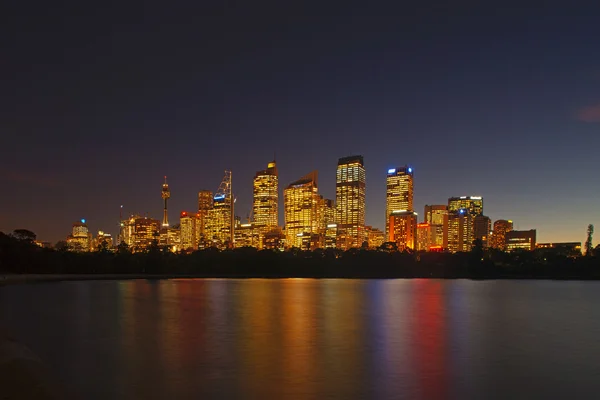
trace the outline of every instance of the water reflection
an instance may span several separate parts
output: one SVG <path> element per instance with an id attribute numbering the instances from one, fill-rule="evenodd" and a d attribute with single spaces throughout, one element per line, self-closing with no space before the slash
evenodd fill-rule
<path id="1" fill-rule="evenodd" d="M 77 282 L 2 288 L 0 295 L 0 323 L 7 325 L 28 344 L 86 399 L 184 398 L 282 398 L 291 399 L 352 398 L 413 399 L 550 397 L 580 397 L 599 388 L 596 378 L 600 373 L 597 361 L 600 351 L 594 338 L 600 336 L 600 310 L 589 306 L 591 298 L 600 300 L 596 286 L 568 284 L 560 299 L 555 296 L 558 283 L 440 281 L 430 280 L 196 280 L 97 282 Z"/>

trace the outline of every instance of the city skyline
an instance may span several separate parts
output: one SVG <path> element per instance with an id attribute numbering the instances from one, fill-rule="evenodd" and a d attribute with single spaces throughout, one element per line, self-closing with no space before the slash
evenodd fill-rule
<path id="1" fill-rule="evenodd" d="M 320 171 L 320 194 L 329 199 L 335 198 L 335 164 L 338 157 L 362 153 L 366 169 L 366 223 L 384 230 L 386 170 L 407 164 L 415 168 L 414 208 L 420 215 L 425 204 L 444 204 L 450 196 L 481 195 L 486 199 L 486 214 L 493 219 L 513 219 L 516 230 L 537 229 L 539 242 L 584 241 L 587 224 L 600 224 L 600 190 L 595 184 L 600 163 L 595 151 L 600 145 L 600 60 L 597 31 L 598 4 L 571 14 L 549 3 L 535 9 L 499 7 L 492 12 L 481 4 L 429 7 L 414 3 L 390 5 L 385 12 L 370 4 L 321 5 L 316 13 L 307 6 L 275 5 L 187 4 L 177 11 L 152 0 L 144 3 L 144 19 L 138 19 L 140 7 L 124 4 L 117 9 L 79 10 L 78 5 L 55 7 L 41 2 L 34 16 L 30 4 L 15 4 L 0 28 L 7 40 L 1 71 L 8 78 L 0 109 L 0 129 L 4 140 L 0 152 L 0 178 L 8 195 L 0 196 L 0 231 L 29 228 L 45 240 L 57 241 L 70 231 L 70 223 L 86 217 L 92 229 L 112 230 L 122 204 L 126 213 L 140 213 L 161 219 L 156 186 L 167 175 L 172 196 L 168 201 L 171 220 L 182 210 L 194 210 L 198 190 L 217 190 L 224 170 L 234 171 L 234 189 L 241 218 L 251 209 L 253 174 L 277 153 L 280 188 L 312 170 Z"/>

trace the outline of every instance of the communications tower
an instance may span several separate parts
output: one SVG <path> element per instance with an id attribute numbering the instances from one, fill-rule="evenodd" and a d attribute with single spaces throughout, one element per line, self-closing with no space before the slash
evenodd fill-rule
<path id="1" fill-rule="evenodd" d="M 170 191 L 169 187 L 167 183 L 167 178 L 165 175 L 164 179 L 165 179 L 163 186 L 162 184 L 162 193 L 161 195 L 164 200 L 164 213 L 163 218 L 162 227 L 168 228 L 169 226 L 168 219 L 167 204 L 168 200 L 170 197 Z"/>

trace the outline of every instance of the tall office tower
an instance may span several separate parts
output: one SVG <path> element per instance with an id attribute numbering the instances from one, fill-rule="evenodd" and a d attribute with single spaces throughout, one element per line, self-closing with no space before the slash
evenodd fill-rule
<path id="1" fill-rule="evenodd" d="M 457 252 L 470 251 L 475 239 L 475 231 L 474 227 L 475 217 L 483 215 L 483 199 L 479 196 L 463 196 L 459 197 L 453 197 L 448 199 L 448 248 L 451 252 Z"/>
<path id="2" fill-rule="evenodd" d="M 225 171 L 225 175 L 219 188 L 213 198 L 213 206 L 208 212 L 208 219 L 207 228 L 209 239 L 213 246 L 220 248 L 232 248 L 234 244 L 234 232 L 235 228 L 234 223 L 234 197 L 232 191 L 231 171 Z"/>
<path id="3" fill-rule="evenodd" d="M 361 247 L 363 242 L 367 239 L 365 232 L 365 200 L 366 178 L 363 157 L 358 155 L 338 159 L 336 178 L 336 202 L 338 218 L 337 224 L 339 229 L 345 232 L 347 239 L 346 248 Z"/>
<path id="4" fill-rule="evenodd" d="M 434 225 L 425 222 L 417 224 L 417 240 L 416 249 L 419 251 L 429 251 L 433 249 L 437 249 L 441 250 L 441 245 L 436 244 L 436 233 L 435 227 L 439 225 Z"/>
<path id="5" fill-rule="evenodd" d="M 397 210 L 392 212 L 389 218 L 389 242 L 395 242 L 399 251 L 411 250 L 415 249 L 417 229 L 417 214 L 413 211 Z"/>
<path id="6" fill-rule="evenodd" d="M 393 211 L 398 211 L 402 210 L 409 211 L 414 211 L 413 204 L 413 171 L 412 167 L 406 166 L 388 169 L 387 173 L 386 212 L 386 238 L 390 238 L 389 229 L 389 217 Z"/>
<path id="7" fill-rule="evenodd" d="M 324 213 L 324 222 L 325 226 L 336 223 L 336 209 L 334 200 L 328 199 L 324 199 L 324 208 L 325 206 Z"/>
<path id="8" fill-rule="evenodd" d="M 167 205 L 168 200 L 170 197 L 170 191 L 169 187 L 167 183 L 167 178 L 165 175 L 164 180 L 165 180 L 162 186 L 162 191 L 161 196 L 164 201 L 164 207 L 163 218 L 162 227 L 164 228 L 168 228 L 169 226 L 168 220 Z"/>
<path id="9" fill-rule="evenodd" d="M 448 199 L 448 213 L 457 212 L 462 209 L 466 210 L 468 213 L 474 217 L 478 215 L 483 215 L 483 200 L 481 196 L 463 196 L 459 197 L 453 197 Z"/>
<path id="10" fill-rule="evenodd" d="M 524 231 L 518 231 L 514 230 L 507 232 L 506 237 L 506 245 L 507 251 L 511 252 L 518 250 L 533 251 L 536 247 L 536 230 L 534 229 Z"/>
<path id="11" fill-rule="evenodd" d="M 208 223 L 208 214 L 213 205 L 213 195 L 212 191 L 206 190 L 202 190 L 198 192 L 198 224 L 200 235 L 197 239 L 200 244 L 202 248 L 209 242 L 208 237 L 207 225 Z"/>
<path id="12" fill-rule="evenodd" d="M 198 229 L 199 221 L 198 214 L 191 212 L 187 212 L 183 211 L 180 215 L 180 241 L 179 245 L 181 250 L 194 250 L 198 249 Z"/>
<path id="13" fill-rule="evenodd" d="M 492 242 L 490 246 L 496 249 L 506 251 L 506 234 L 513 230 L 513 222 L 510 220 L 496 220 L 493 225 Z"/>
<path id="14" fill-rule="evenodd" d="M 131 217 L 120 221 L 120 226 L 119 243 L 124 243 L 130 248 L 132 248 L 134 243 L 135 224 L 135 220 L 142 217 L 138 215 L 132 215 Z"/>
<path id="15" fill-rule="evenodd" d="M 159 220 L 148 218 L 137 218 L 133 220 L 134 228 L 132 249 L 133 252 L 142 252 L 147 250 L 155 243 L 158 245 L 160 234 L 160 228 L 161 224 Z"/>
<path id="16" fill-rule="evenodd" d="M 80 252 L 86 252 L 90 251 L 92 243 L 90 233 L 85 219 L 81 219 L 80 222 L 73 223 L 72 230 L 72 234 L 67 237 L 67 243 L 71 251 Z"/>
<path id="17" fill-rule="evenodd" d="M 476 218 L 465 209 L 461 209 L 455 212 L 450 212 L 448 216 L 448 250 L 451 252 L 467 252 L 471 250 L 475 236 L 474 233 L 474 219 Z"/>
<path id="18" fill-rule="evenodd" d="M 252 210 L 253 216 L 253 226 L 261 236 L 278 226 L 278 172 L 275 161 L 267 164 L 267 169 L 256 172 L 253 183 L 253 206 Z"/>
<path id="19" fill-rule="evenodd" d="M 292 247 L 302 248 L 303 241 L 303 237 L 309 236 L 316 233 L 316 225 L 319 199 L 318 190 L 318 174 L 316 170 L 307 175 L 294 182 L 290 183 L 284 191 L 284 208 L 285 230 L 287 246 Z"/>
<path id="20" fill-rule="evenodd" d="M 448 209 L 447 205 L 425 205 L 424 210 L 425 223 L 427 223 L 431 225 L 432 234 L 434 239 L 431 246 L 440 246 L 444 249 L 448 247 Z"/>
<path id="21" fill-rule="evenodd" d="M 484 248 L 488 248 L 490 244 L 491 223 L 491 219 L 489 217 L 482 215 L 478 215 L 474 217 L 474 236 L 475 240 L 480 239 Z"/>

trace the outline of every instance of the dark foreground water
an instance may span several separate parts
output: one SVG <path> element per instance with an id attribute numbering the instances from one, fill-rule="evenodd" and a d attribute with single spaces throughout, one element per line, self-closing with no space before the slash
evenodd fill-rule
<path id="1" fill-rule="evenodd" d="M 203 280 L 63 282 L 0 287 L 0 327 L 7 328 L 38 354 L 81 399 L 323 399 L 328 398 L 351 399 L 529 399 L 598 398 L 600 394 L 600 283 L 584 282 L 516 281 L 356 280 Z"/>

